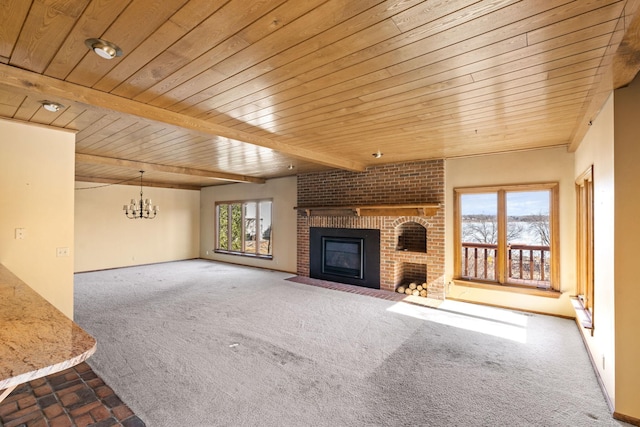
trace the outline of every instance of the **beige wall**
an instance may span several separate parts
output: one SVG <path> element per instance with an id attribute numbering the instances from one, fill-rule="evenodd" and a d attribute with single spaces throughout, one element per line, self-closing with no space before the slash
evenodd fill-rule
<path id="1" fill-rule="evenodd" d="M 614 159 L 613 155 L 614 137 L 614 105 L 612 94 L 592 124 L 576 152 L 574 174 L 576 178 L 593 165 L 594 201 L 594 317 L 595 328 L 592 335 L 591 330 L 581 329 L 588 347 L 610 399 L 615 403 L 615 374 L 616 370 L 615 349 L 615 318 L 614 269 Z"/>
<path id="2" fill-rule="evenodd" d="M 640 144 L 638 140 L 640 133 L 640 79 L 637 77 L 629 86 L 615 91 L 614 98 L 614 180 L 615 190 L 614 217 L 614 266 L 615 318 L 615 352 L 616 358 L 615 373 L 615 411 L 640 420 L 640 339 L 638 309 L 640 302 L 640 290 L 638 270 L 638 247 L 640 240 L 640 175 L 638 165 L 640 158 Z M 595 311 L 595 321 L 599 323 L 599 313 Z"/>
<path id="3" fill-rule="evenodd" d="M 143 187 L 144 197 L 150 199 L 161 208 L 158 216 L 152 220 L 138 219 L 132 220 L 125 217 L 122 207 L 133 198 L 139 199 L 140 186 L 111 185 L 77 182 L 75 210 L 75 271 L 78 272 L 170 261 L 197 258 L 199 250 L 200 192 L 192 190 L 182 190 L 148 187 Z"/>
<path id="4" fill-rule="evenodd" d="M 74 206 L 75 135 L 71 132 L 8 121 L 0 119 L 0 262 L 67 316 L 73 319 L 73 267 L 74 245 L 73 210 Z M 25 237 L 21 240 L 15 239 L 15 228 L 25 228 Z M 68 248 L 69 256 L 57 257 L 57 248 Z"/>
<path id="5" fill-rule="evenodd" d="M 202 190 L 201 201 L 201 235 L 200 256 L 204 258 L 239 264 L 295 273 L 297 254 L 296 243 L 297 239 L 296 230 L 296 213 L 294 209 L 297 201 L 297 181 L 295 177 L 268 180 L 265 184 L 231 184 L 206 188 Z M 273 256 L 272 260 L 214 253 L 215 243 L 215 203 L 222 201 L 242 201 L 254 199 L 272 199 Z"/>
<path id="6" fill-rule="evenodd" d="M 447 287 L 447 296 L 473 302 L 498 305 L 558 315 L 573 316 L 574 314 L 569 298 L 575 291 L 575 202 L 573 168 L 573 153 L 568 153 L 565 147 L 455 159 L 448 159 L 445 166 L 446 174 L 445 207 L 446 205 L 445 237 L 446 241 L 445 274 L 447 282 L 452 278 L 454 269 L 454 256 L 453 235 L 454 219 L 453 214 L 454 188 L 473 186 L 546 182 L 560 182 L 560 281 L 562 296 L 557 299 L 516 293 L 498 290 L 491 290 L 466 287 L 449 283 Z"/>
<path id="7" fill-rule="evenodd" d="M 640 146 L 637 142 L 637 137 L 640 133 L 640 82 L 636 79 L 630 86 L 616 90 L 599 113 L 575 154 L 575 176 L 579 175 L 592 164 L 594 171 L 594 331 L 582 330 L 587 346 L 616 413 L 640 420 L 640 367 L 636 361 L 640 352 L 640 335 L 637 331 L 637 307 L 640 302 L 640 288 L 637 284 L 636 247 L 640 237 L 640 224 L 637 219 L 640 209 L 638 168 L 636 163 L 640 157 Z"/>

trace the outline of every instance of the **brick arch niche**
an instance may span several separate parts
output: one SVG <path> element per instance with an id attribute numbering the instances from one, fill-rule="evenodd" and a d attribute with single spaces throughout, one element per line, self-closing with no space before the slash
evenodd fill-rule
<path id="1" fill-rule="evenodd" d="M 396 247 L 398 251 L 405 251 L 423 253 L 427 253 L 427 224 L 421 224 L 422 221 L 418 218 L 417 220 L 409 221 L 400 224 L 395 227 L 396 237 Z"/>
<path id="2" fill-rule="evenodd" d="M 403 217 L 397 218 L 390 224 L 394 231 L 395 251 L 389 256 L 393 260 L 394 270 L 393 281 L 394 289 L 401 285 L 405 285 L 412 282 L 427 283 L 427 291 L 430 298 L 444 299 L 443 267 L 444 259 L 444 246 L 442 217 L 443 213 L 439 212 L 431 217 Z"/>
<path id="3" fill-rule="evenodd" d="M 400 256 L 394 265 L 394 287 L 396 288 L 401 285 L 406 285 L 412 282 L 420 284 L 427 282 L 427 266 L 426 262 L 427 244 L 427 230 L 428 224 L 420 218 L 413 218 L 404 222 L 400 219 L 396 220 L 393 225 L 395 230 L 396 252 L 407 252 L 407 256 Z"/>

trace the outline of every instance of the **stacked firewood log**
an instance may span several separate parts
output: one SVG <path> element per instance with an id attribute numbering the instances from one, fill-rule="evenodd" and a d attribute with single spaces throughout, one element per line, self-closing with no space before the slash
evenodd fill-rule
<path id="1" fill-rule="evenodd" d="M 427 282 L 420 284 L 414 282 L 409 283 L 411 284 L 406 285 L 402 285 L 397 288 L 397 292 L 415 296 L 427 297 Z"/>

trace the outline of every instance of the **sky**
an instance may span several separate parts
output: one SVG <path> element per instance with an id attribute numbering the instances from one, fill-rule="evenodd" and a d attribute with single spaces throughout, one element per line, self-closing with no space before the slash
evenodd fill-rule
<path id="1" fill-rule="evenodd" d="M 536 214 L 549 214 L 549 190 L 542 191 L 507 192 L 507 215 L 512 216 L 516 216 Z M 493 215 L 497 213 L 497 193 L 483 193 L 481 194 L 462 194 L 462 215 L 478 214 Z"/>

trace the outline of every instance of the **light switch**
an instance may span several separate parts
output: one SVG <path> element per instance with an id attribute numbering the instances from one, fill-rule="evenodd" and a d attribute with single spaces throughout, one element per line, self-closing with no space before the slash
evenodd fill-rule
<path id="1" fill-rule="evenodd" d="M 26 234 L 26 230 L 23 228 L 16 228 L 15 231 L 15 239 L 20 240 L 25 238 Z"/>

